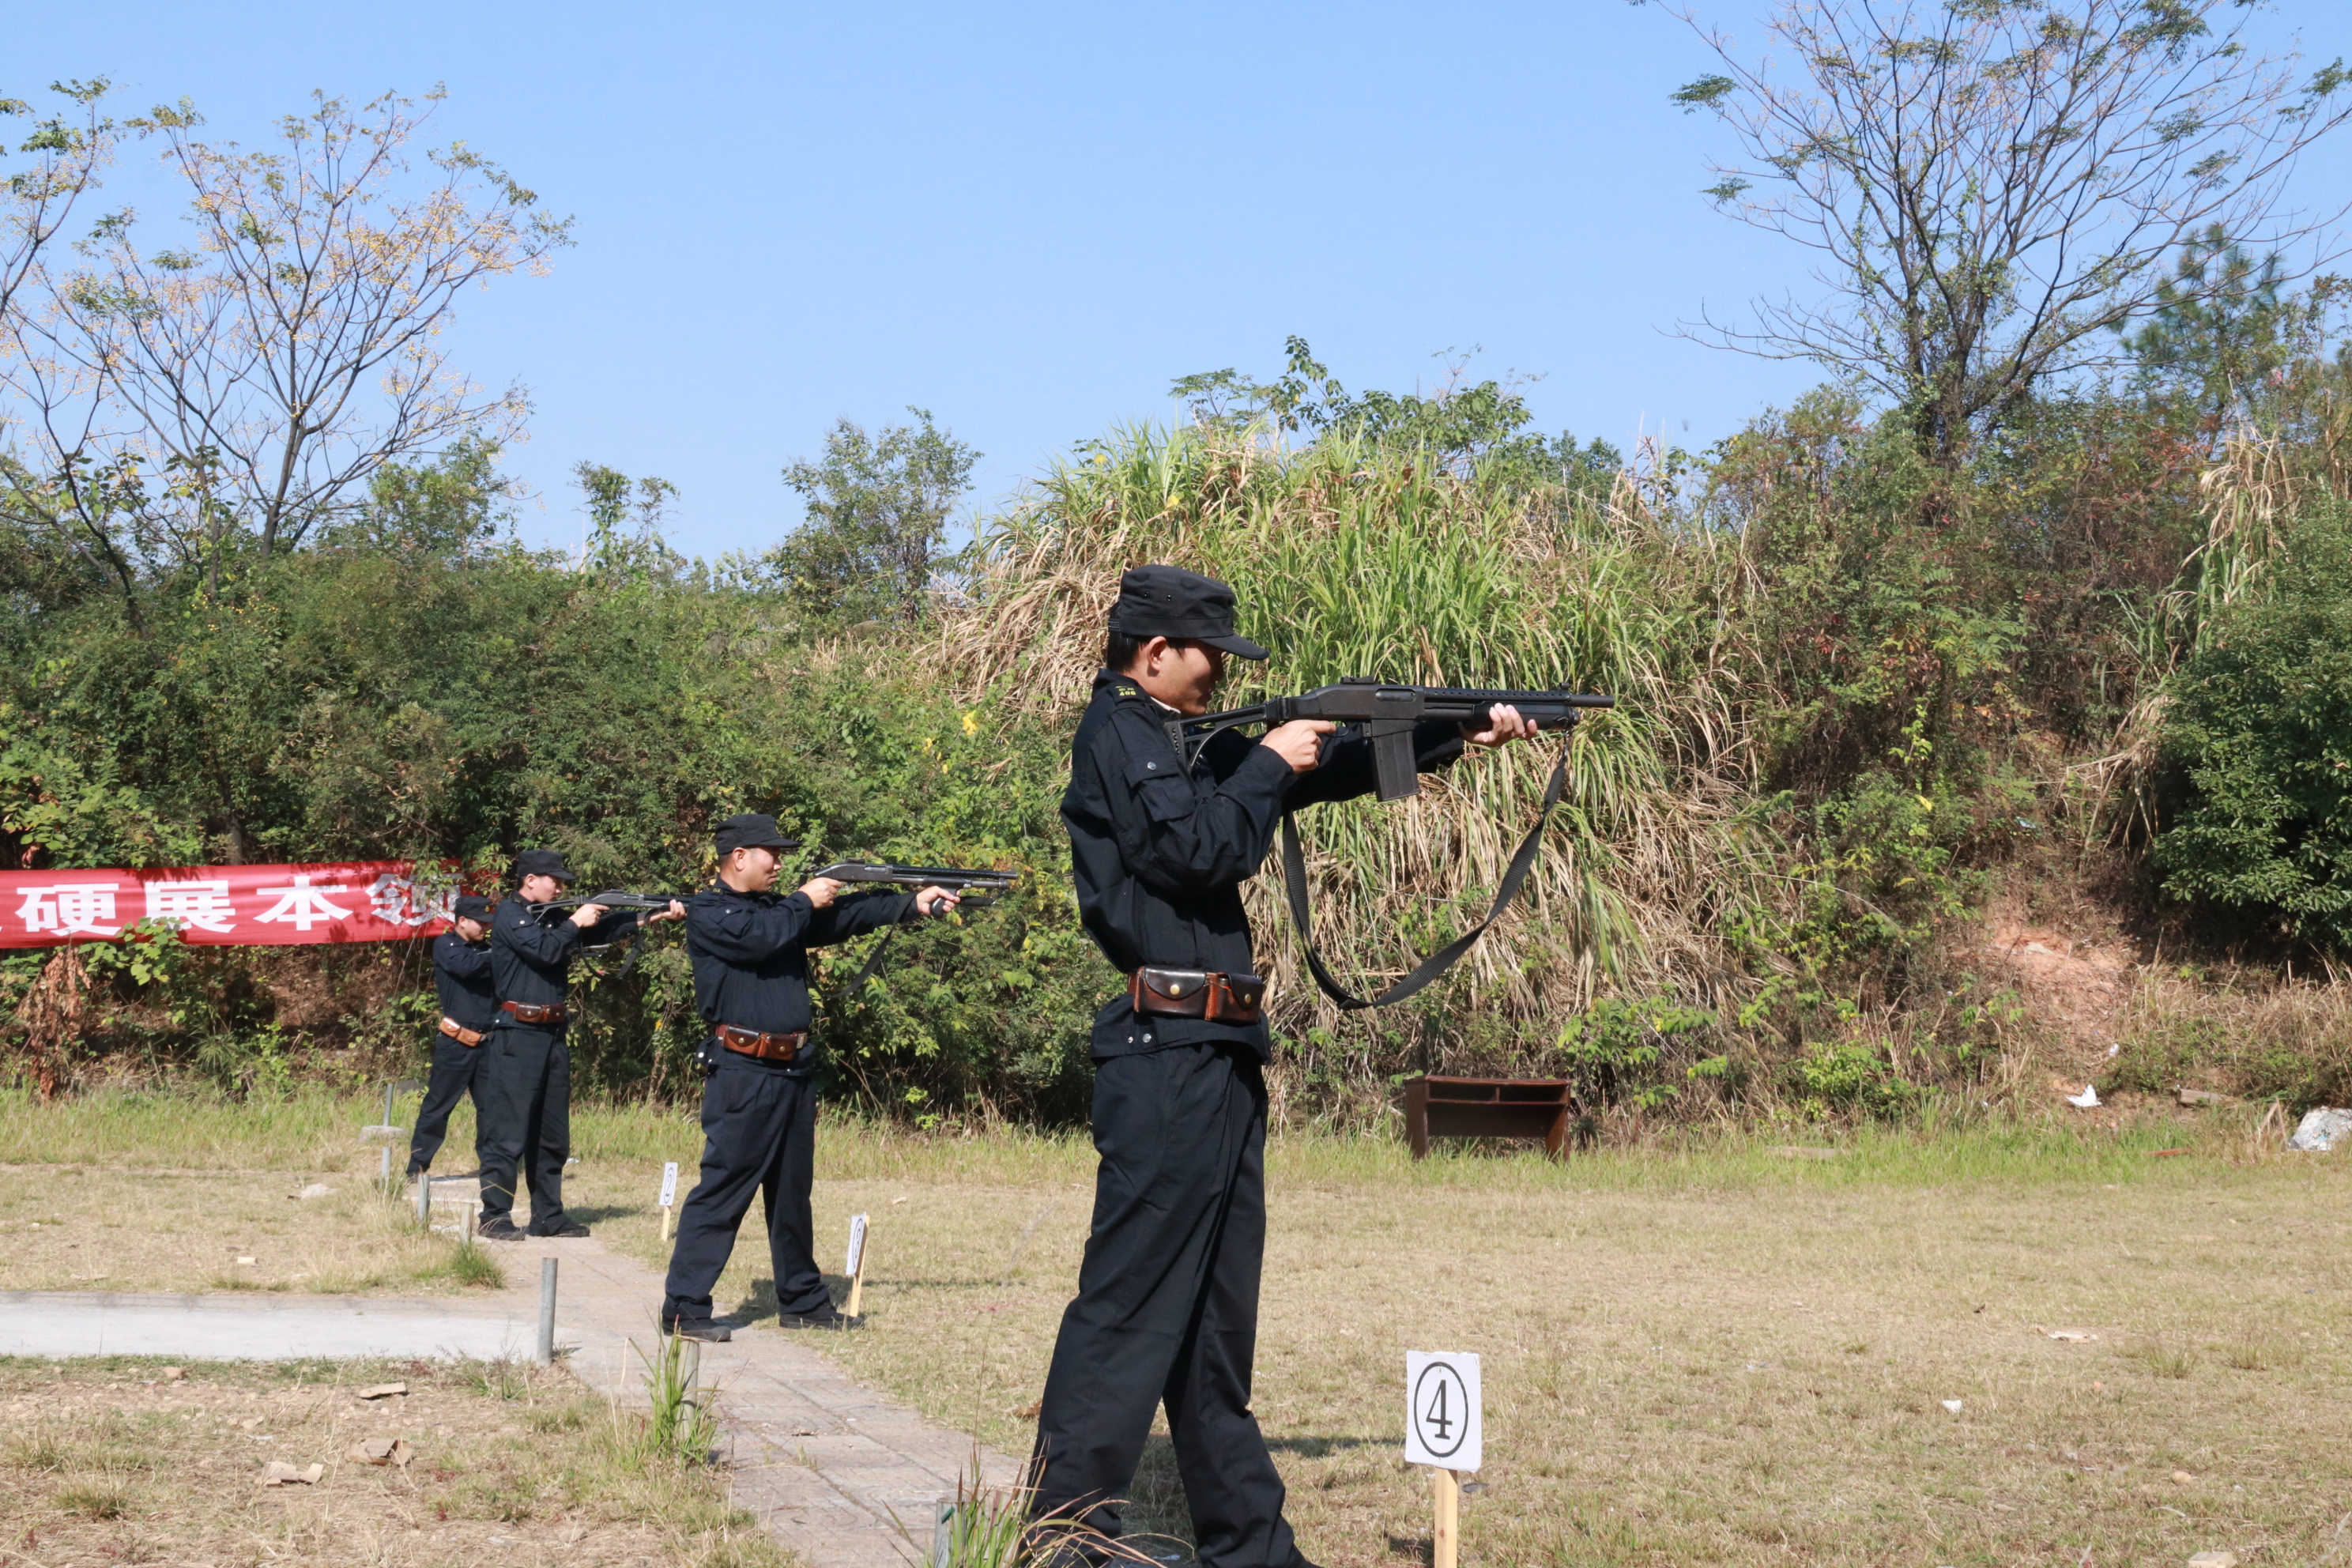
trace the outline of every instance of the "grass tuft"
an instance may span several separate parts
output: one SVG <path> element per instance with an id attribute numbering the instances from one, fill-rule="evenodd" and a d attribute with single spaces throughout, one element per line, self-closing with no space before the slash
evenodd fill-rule
<path id="1" fill-rule="evenodd" d="M 702 1464 L 710 1458 L 717 1436 L 717 1425 L 710 1403 L 714 1391 L 698 1385 L 699 1346 L 674 1332 L 666 1337 L 654 1355 L 636 1350 L 645 1366 L 644 1381 L 651 1413 L 642 1433 L 642 1451 L 647 1458 Z"/>
<path id="2" fill-rule="evenodd" d="M 109 1521 L 122 1518 L 129 1510 L 129 1500 L 121 1489 L 102 1484 L 81 1484 L 65 1489 L 54 1496 L 54 1505 L 61 1511 L 89 1520 Z"/>
<path id="3" fill-rule="evenodd" d="M 2177 1380 L 2189 1378 L 2197 1363 L 2197 1357 L 2191 1352 L 2154 1340 L 2131 1346 L 2125 1353 L 2152 1376 Z"/>
<path id="4" fill-rule="evenodd" d="M 531 1373 L 527 1365 L 504 1358 L 486 1361 L 469 1360 L 457 1363 L 455 1375 L 462 1384 L 487 1397 L 509 1402 L 525 1401 L 531 1394 Z"/>

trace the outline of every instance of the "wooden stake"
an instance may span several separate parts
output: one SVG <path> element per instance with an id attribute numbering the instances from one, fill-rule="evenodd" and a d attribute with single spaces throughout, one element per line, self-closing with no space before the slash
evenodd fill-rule
<path id="1" fill-rule="evenodd" d="M 1434 1498 L 1434 1521 L 1433 1568 L 1456 1568 L 1458 1546 L 1458 1511 L 1460 1487 L 1458 1476 L 1453 1471 L 1437 1468 L 1432 1471 Z"/>
<path id="2" fill-rule="evenodd" d="M 864 1260 L 862 1248 L 857 1271 L 852 1277 L 850 1289 L 845 1310 L 845 1315 L 855 1318 L 860 1315 L 861 1310 Z"/>
<path id="3" fill-rule="evenodd" d="M 659 1230 L 660 1239 L 665 1242 L 670 1241 L 673 1234 L 674 1217 L 675 1213 L 673 1205 L 666 1204 L 661 1205 L 661 1217 Z"/>

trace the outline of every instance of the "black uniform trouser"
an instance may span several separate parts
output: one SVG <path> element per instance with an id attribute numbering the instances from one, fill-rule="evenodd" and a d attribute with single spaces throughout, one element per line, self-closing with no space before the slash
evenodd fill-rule
<path id="1" fill-rule="evenodd" d="M 478 1141 L 481 1167 L 480 1186 L 483 1221 L 510 1217 L 519 1169 L 530 1194 L 530 1231 L 545 1235 L 565 1223 L 562 1194 L 562 1174 L 569 1153 L 570 1059 L 563 1032 L 501 1023 L 479 1049 L 484 1059 L 477 1067 L 477 1109 L 482 1131 Z"/>
<path id="2" fill-rule="evenodd" d="M 476 1107 L 478 1165 L 483 1140 L 482 1094 L 476 1085 L 478 1063 L 488 1044 L 470 1047 L 446 1035 L 436 1035 L 426 1092 L 417 1115 L 406 1172 L 412 1178 L 426 1171 L 445 1140 L 447 1121 L 458 1100 L 472 1092 Z"/>
<path id="3" fill-rule="evenodd" d="M 732 1052 L 724 1052 L 704 1089 L 700 1121 L 707 1137 L 698 1182 L 684 1201 L 666 1285 L 663 1321 L 705 1320 L 712 1316 L 711 1292 L 727 1264 L 755 1190 L 763 1195 L 773 1281 L 781 1312 L 824 1313 L 833 1303 L 814 1256 L 811 1199 L 815 1098 L 814 1079 Z"/>
<path id="4" fill-rule="evenodd" d="M 1205 1044 L 1105 1059 L 1097 1065 L 1091 1121 L 1099 1161 L 1093 1221 L 1076 1297 L 1065 1313 L 1045 1390 L 1033 1462 L 1033 1517 L 1080 1518 L 1112 1536 L 1121 1528 L 1118 1503 L 1131 1486 L 1156 1406 L 1162 1403 L 1205 1568 L 1290 1568 L 1303 1562 L 1282 1512 L 1286 1493 L 1249 1405 L 1265 1233 L 1264 1164 L 1265 1096 L 1259 1065 L 1245 1044 Z"/>

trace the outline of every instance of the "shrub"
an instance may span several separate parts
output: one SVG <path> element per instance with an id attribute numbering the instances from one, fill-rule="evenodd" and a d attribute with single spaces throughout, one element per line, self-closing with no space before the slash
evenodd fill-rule
<path id="1" fill-rule="evenodd" d="M 2154 850 L 2168 889 L 2281 935 L 2331 946 L 2352 941 L 2352 540 L 2342 508 L 2312 510 L 2293 528 L 2267 585 L 2227 610 L 2178 681 L 2163 751 L 2177 773 L 2178 797 Z"/>

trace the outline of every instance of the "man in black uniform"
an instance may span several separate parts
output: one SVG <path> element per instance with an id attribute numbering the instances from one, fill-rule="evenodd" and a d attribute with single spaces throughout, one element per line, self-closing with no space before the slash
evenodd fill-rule
<path id="1" fill-rule="evenodd" d="M 780 853 L 798 847 L 766 815 L 744 814 L 726 819 L 716 831 L 719 879 L 687 902 L 687 941 L 700 1015 L 713 1029 L 703 1059 L 711 1066 L 700 1112 L 706 1141 L 699 1179 L 681 1209 L 660 1320 L 664 1327 L 698 1340 L 726 1342 L 731 1331 L 712 1320 L 711 1292 L 725 1266 L 755 1189 L 763 1194 L 780 1327 L 848 1328 L 856 1322 L 835 1310 L 813 1255 L 811 1200 L 815 1102 L 806 950 L 955 907 L 958 899 L 936 886 L 906 894 L 866 894 L 836 902 L 843 884 L 820 876 L 786 897 L 775 893 Z"/>
<path id="2" fill-rule="evenodd" d="M 631 933 L 637 918 L 633 912 L 609 916 L 603 905 L 584 904 L 562 919 L 544 922 L 530 906 L 555 900 L 573 876 L 555 850 L 535 849 L 519 854 L 514 867 L 519 887 L 494 910 L 489 957 L 499 1011 L 479 1069 L 483 1092 L 477 1105 L 486 1132 L 480 1141 L 481 1236 L 492 1239 L 514 1239 L 524 1234 L 510 1220 L 519 1166 L 531 1196 L 530 1236 L 584 1237 L 588 1227 L 569 1219 L 562 1208 L 562 1178 L 569 1151 L 569 1067 L 566 996 L 571 963 L 583 947 L 616 941 Z M 649 922 L 683 917 L 683 905 L 673 900 L 669 909 L 646 917 Z"/>
<path id="3" fill-rule="evenodd" d="M 1234 633 L 1233 591 L 1215 580 L 1161 565 L 1125 573 L 1111 616 L 1105 661 L 1074 741 L 1072 775 L 1063 802 L 1083 923 L 1129 987 L 1099 1011 L 1089 1043 L 1097 1068 L 1091 1123 L 1100 1160 L 1092 1225 L 1076 1298 L 1066 1311 L 1045 1389 L 1032 1467 L 1034 1518 L 1078 1519 L 1114 1537 L 1155 1408 L 1162 1403 L 1205 1568 L 1295 1568 L 1306 1563 L 1282 1514 L 1285 1492 L 1250 1406 L 1265 1219 L 1263 1169 L 1265 1100 L 1260 1068 L 1272 1055 L 1240 888 L 1266 856 L 1284 809 L 1371 793 L 1377 781 L 1370 742 L 1319 720 L 1283 723 L 1255 743 L 1233 730 L 1212 738 L 1189 770 L 1162 726 L 1169 717 L 1207 712 L 1228 654 L 1262 660 L 1266 651 Z M 1497 706 L 1478 732 L 1425 723 L 1414 738 L 1422 770 L 1448 765 L 1468 742 L 1491 746 L 1534 732 L 1515 709 Z"/>
<path id="4" fill-rule="evenodd" d="M 456 899 L 451 929 L 435 940 L 432 955 L 441 1015 L 425 1097 L 418 1112 L 406 1173 L 414 1181 L 426 1171 L 444 1141 L 448 1117 L 459 1099 L 472 1090 L 476 1107 L 478 1165 L 483 1131 L 480 1094 L 474 1087 L 479 1047 L 488 1036 L 498 1012 L 490 972 L 488 934 L 492 906 L 486 898 L 466 894 Z"/>

